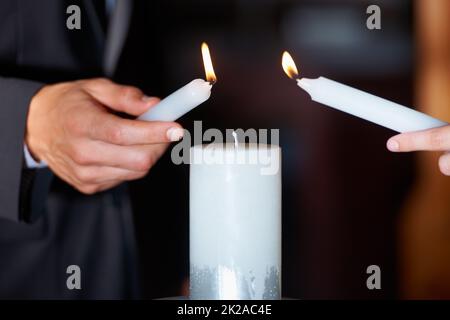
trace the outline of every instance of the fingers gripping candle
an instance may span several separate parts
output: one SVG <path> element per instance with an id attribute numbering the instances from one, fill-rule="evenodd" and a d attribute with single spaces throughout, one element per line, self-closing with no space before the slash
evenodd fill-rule
<path id="1" fill-rule="evenodd" d="M 297 81 L 297 85 L 310 94 L 312 100 L 377 124 L 401 133 L 406 132 L 424 130 L 447 125 L 447 123 L 415 110 L 351 87 L 323 77 L 315 79 L 298 78 L 298 72 L 295 64 L 288 52 L 283 52 L 282 65 L 284 70 L 289 77 Z"/>
<path id="2" fill-rule="evenodd" d="M 174 121 L 210 98 L 212 85 L 216 82 L 216 78 L 213 67 L 210 54 L 209 49 L 206 43 L 202 43 L 202 53 L 207 81 L 200 79 L 196 79 L 176 91 L 164 99 L 159 103 L 145 113 L 138 117 L 139 120 L 154 121 Z"/>

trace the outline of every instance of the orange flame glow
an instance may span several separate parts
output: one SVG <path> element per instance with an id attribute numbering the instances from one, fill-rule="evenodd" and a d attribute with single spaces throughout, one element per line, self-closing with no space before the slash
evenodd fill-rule
<path id="1" fill-rule="evenodd" d="M 294 61 L 290 54 L 286 51 L 284 51 L 282 57 L 282 66 L 285 73 L 292 79 L 294 79 L 298 77 L 298 71 Z"/>
<path id="2" fill-rule="evenodd" d="M 213 66 L 209 49 L 208 45 L 204 42 L 201 47 L 202 54 L 204 65 L 206 77 L 207 81 L 213 84 L 217 81 Z"/>

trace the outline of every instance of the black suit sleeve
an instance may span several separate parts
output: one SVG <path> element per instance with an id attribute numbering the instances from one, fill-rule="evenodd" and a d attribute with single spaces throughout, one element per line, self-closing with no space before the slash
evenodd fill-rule
<path id="1" fill-rule="evenodd" d="M 20 79 L 0 77 L 0 218 L 16 221 L 22 220 L 20 199 L 24 199 L 28 198 L 20 194 L 23 175 L 23 166 L 24 156 L 23 151 L 26 122 L 30 102 L 35 93 L 44 85 L 42 83 Z"/>

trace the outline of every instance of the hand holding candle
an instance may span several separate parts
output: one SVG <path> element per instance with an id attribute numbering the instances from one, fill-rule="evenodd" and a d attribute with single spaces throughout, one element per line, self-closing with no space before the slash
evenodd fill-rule
<path id="1" fill-rule="evenodd" d="M 207 81 L 200 79 L 196 79 L 176 91 L 164 99 L 158 104 L 142 115 L 137 119 L 148 121 L 174 121 L 210 98 L 212 85 L 216 82 L 216 78 L 213 67 L 210 54 L 209 49 L 206 43 L 203 43 L 201 47 Z"/>
<path id="2" fill-rule="evenodd" d="M 100 78 L 59 83 L 43 86 L 32 98 L 28 112 L 26 127 L 25 142 L 33 157 L 48 164 L 53 173 L 82 193 L 91 194 L 109 189 L 123 182 L 138 179 L 146 175 L 168 147 L 168 142 L 178 140 L 184 132 L 180 125 L 172 122 L 148 122 L 131 120 L 118 116 L 116 112 L 125 113 L 131 116 L 136 116 L 156 104 L 158 100 L 145 98 L 142 92 L 134 87 L 119 85 L 107 79 Z"/>

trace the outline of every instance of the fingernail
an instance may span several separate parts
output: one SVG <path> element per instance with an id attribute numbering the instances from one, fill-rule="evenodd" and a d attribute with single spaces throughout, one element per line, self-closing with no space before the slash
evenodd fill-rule
<path id="1" fill-rule="evenodd" d="M 439 158 L 439 166 L 442 173 L 447 176 L 450 176 L 450 162 L 447 155 L 449 153 L 447 153 L 443 155 Z"/>
<path id="2" fill-rule="evenodd" d="M 395 140 L 391 140 L 393 139 L 389 140 L 388 140 L 387 144 L 387 148 L 391 151 L 398 151 L 400 146 L 399 147 L 399 143 Z"/>
<path id="3" fill-rule="evenodd" d="M 175 142 L 181 140 L 184 134 L 184 130 L 180 128 L 171 128 L 167 130 L 167 137 L 170 141 Z"/>

